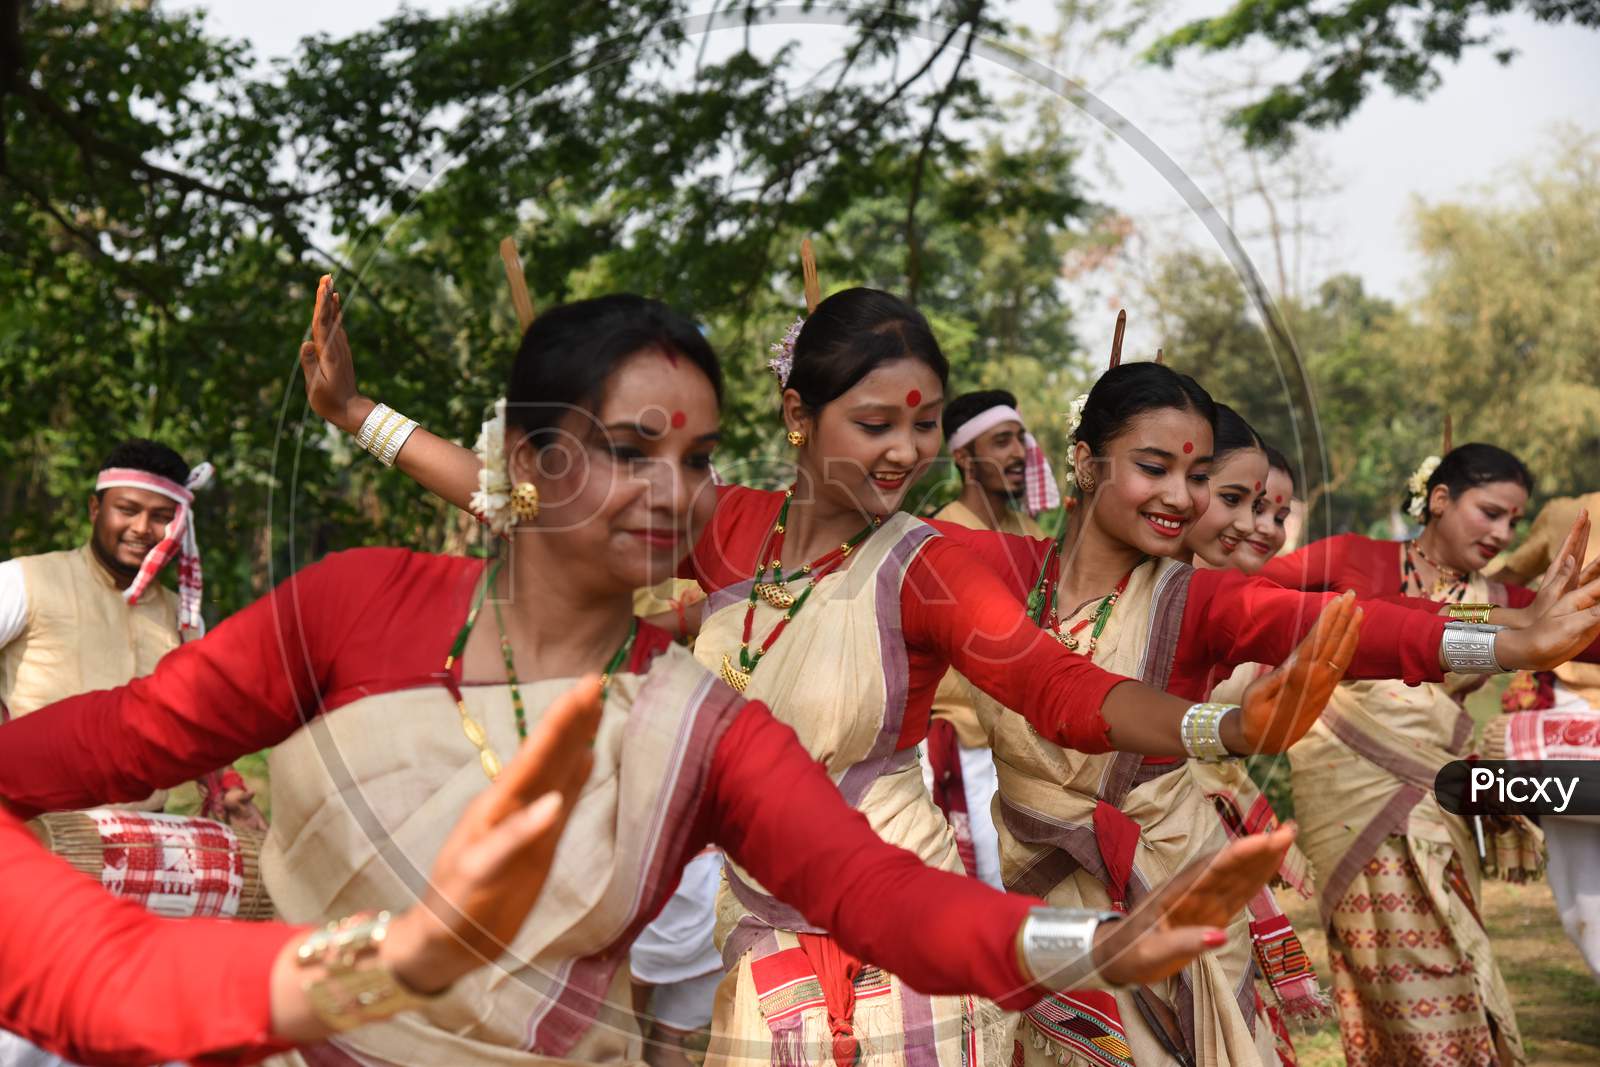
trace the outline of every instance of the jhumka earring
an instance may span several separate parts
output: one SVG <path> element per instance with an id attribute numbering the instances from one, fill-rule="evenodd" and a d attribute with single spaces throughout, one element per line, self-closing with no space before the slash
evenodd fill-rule
<path id="1" fill-rule="evenodd" d="M 537 518 L 540 510 L 540 500 L 537 488 L 533 483 L 525 481 L 517 484 L 512 490 L 510 501 L 513 512 L 519 520 L 532 521 Z"/>
<path id="2" fill-rule="evenodd" d="M 798 447 L 803 446 L 808 440 L 807 436 L 804 432 L 796 430 L 790 430 L 786 435 L 786 440 L 791 446 Z"/>

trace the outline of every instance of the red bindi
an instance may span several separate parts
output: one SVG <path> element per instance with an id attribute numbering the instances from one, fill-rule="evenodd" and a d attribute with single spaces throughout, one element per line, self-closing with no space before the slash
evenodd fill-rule
<path id="1" fill-rule="evenodd" d="M 1259 492 L 1261 491 L 1262 487 L 1261 483 L 1257 482 L 1254 487 L 1254 491 Z"/>
<path id="2" fill-rule="evenodd" d="M 1275 495 L 1275 503 L 1281 504 L 1283 500 L 1282 495 Z"/>
<path id="3" fill-rule="evenodd" d="M 670 419 L 671 425 L 674 429 L 681 428 L 686 424 L 686 414 L 682 411 L 673 411 Z"/>
<path id="4" fill-rule="evenodd" d="M 913 389 L 906 394 L 906 403 L 908 407 L 917 407 L 922 402 L 922 396 L 919 390 Z"/>
<path id="5" fill-rule="evenodd" d="M 1193 452 L 1194 446 L 1192 442 L 1186 441 L 1183 445 L 1182 449 L 1185 454 L 1189 454 Z"/>

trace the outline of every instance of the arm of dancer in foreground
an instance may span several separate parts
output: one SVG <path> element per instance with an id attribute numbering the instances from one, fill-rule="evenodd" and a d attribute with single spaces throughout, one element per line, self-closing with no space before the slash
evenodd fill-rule
<path id="1" fill-rule="evenodd" d="M 296 958 L 313 929 L 276 923 L 160 918 L 133 901 L 117 898 L 43 848 L 15 818 L 0 811 L 0 965 L 0 1025 L 60 1057 L 111 1067 L 177 1060 L 209 1063 L 246 1062 L 333 1034 L 335 1028 L 314 1009 L 308 988 L 327 974 L 321 962 Z M 446 990 L 455 980 L 497 957 L 539 897 L 568 813 L 587 777 L 600 710 L 598 679 L 589 679 L 558 699 L 505 770 L 466 810 L 435 861 L 425 900 L 390 920 L 374 957 L 406 992 L 426 997 Z"/>
<path id="2" fill-rule="evenodd" d="M 420 604 L 439 601 L 439 585 L 426 579 L 429 558 L 394 550 L 360 550 L 311 565 L 207 634 L 166 656 L 153 673 L 119 688 L 85 694 L 51 705 L 7 726 L 0 752 L 0 795 L 19 813 L 94 805 L 149 793 L 147 782 L 184 781 L 193 769 L 282 742 L 333 692 L 385 684 L 379 673 L 385 662 L 411 664 L 437 627 L 418 617 Z M 927 868 L 915 855 L 884 843 L 786 728 L 759 705 L 727 693 L 738 704 L 715 748 L 683 863 L 706 843 L 720 844 L 740 864 L 817 926 L 830 930 L 846 950 L 884 967 L 925 991 L 966 991 L 1018 1005 L 1032 1001 L 1046 975 L 1025 971 L 1016 946 L 1028 913 L 1041 902 L 996 892 L 969 878 Z M 1103 927 L 1105 976 L 1114 983 L 1139 981 L 1210 946 L 1206 936 L 1226 919 L 1185 919 L 1211 912 L 1157 911 Z M 1230 873 L 1271 867 L 1290 839 L 1265 839 L 1226 855 L 1216 874 L 1194 875 L 1230 909 L 1241 906 L 1268 875 L 1235 881 Z M 416 619 L 415 628 L 372 633 L 373 618 Z M 901 920 L 906 913 L 929 918 L 913 930 Z M 267 649 L 295 650 L 282 660 L 261 655 Z"/>

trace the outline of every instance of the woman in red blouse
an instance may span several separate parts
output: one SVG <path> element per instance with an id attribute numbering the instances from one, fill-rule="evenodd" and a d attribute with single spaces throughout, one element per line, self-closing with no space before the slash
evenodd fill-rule
<path id="1" fill-rule="evenodd" d="M 928 994 L 979 995 L 1021 1007 L 1058 982 L 1088 980 L 1093 967 L 1058 946 L 1090 943 L 1103 980 L 1117 982 L 1169 974 L 1214 940 L 1216 927 L 1259 886 L 1289 838 L 1264 836 L 1188 872 L 1179 889 L 1125 922 L 1100 926 L 935 870 L 881 840 L 782 724 L 713 679 L 661 631 L 631 618 L 631 590 L 663 578 L 704 523 L 721 376 L 713 353 L 693 324 L 653 301 L 618 295 L 550 311 L 528 331 L 511 378 L 507 468 L 513 482 L 536 486 L 540 507 L 523 506 L 503 563 L 385 550 L 346 551 L 308 567 L 131 685 L 64 700 L 9 726 L 0 753 L 0 794 L 18 814 L 122 800 L 270 745 L 275 818 L 261 864 L 279 912 L 297 923 L 411 902 L 443 843 L 442 831 L 502 773 L 502 760 L 581 672 L 603 671 L 603 707 L 593 750 L 594 774 L 571 810 L 568 832 L 534 916 L 516 928 L 497 973 L 473 975 L 419 1009 L 333 1039 L 304 1054 L 307 1062 L 372 1063 L 638 1059 L 639 1040 L 624 1000 L 626 946 L 670 893 L 685 862 L 713 842 L 797 914 L 858 958 L 909 976 Z M 794 967 L 803 952 L 777 954 L 774 968 Z"/>
<path id="2" fill-rule="evenodd" d="M 1131 362 L 1102 375 L 1085 402 L 1071 453 L 1079 501 L 1056 542 L 1044 544 L 1031 600 L 1035 617 L 1055 638 L 1115 673 L 1132 675 L 1197 701 L 1239 663 L 1279 663 L 1334 594 L 1309 595 L 1231 570 L 1193 568 L 1179 561 L 1193 546 L 1204 561 L 1225 560 L 1251 530 L 1232 515 L 1251 511 L 1268 463 L 1258 437 L 1237 414 L 1219 409 L 1198 383 L 1159 364 Z M 1238 828 L 1271 815 L 1238 765 L 1182 764 L 1062 751 L 1000 715 L 988 724 L 998 767 L 1002 870 L 1008 885 L 1024 885 L 1065 906 L 1100 906 L 1128 899 L 1129 882 L 1151 884 L 1225 838 L 1211 799 L 1223 799 Z M 1191 985 L 1215 982 L 1211 995 L 1185 1002 L 1159 990 L 1121 991 L 1116 1010 L 1089 1012 L 1091 996 L 1066 994 L 1025 1013 L 1023 1047 L 1040 1058 L 1087 1053 L 1084 1043 L 1107 1035 L 1132 1045 L 1137 1062 L 1195 1048 L 1193 1035 L 1212 1027 L 1224 1048 L 1258 1043 L 1263 1056 L 1273 1055 L 1268 1019 L 1231 995 L 1250 965 L 1252 944 L 1279 1000 L 1291 1011 L 1319 1010 L 1314 978 L 1303 968 L 1292 974 L 1272 964 L 1304 955 L 1283 950 L 1292 933 L 1269 893 L 1233 929 L 1228 952 L 1192 972 Z M 1433 604 L 1417 601 L 1414 608 L 1380 602 L 1362 603 L 1365 619 L 1349 670 L 1358 677 L 1442 678 L 1444 625 Z M 1600 633 L 1600 621 L 1571 602 L 1538 626 L 1506 637 L 1505 657 L 1564 658 Z M 1190 1024 L 1164 1036 L 1146 1021 L 1162 1015 L 1139 1007 L 1147 996 Z M 1222 426 L 1225 503 L 1212 500 L 1216 423 Z M 1064 852 L 1076 868 L 1045 887 L 1034 875 Z M 1103 1035 L 1059 1023 L 1086 1013 L 1099 1020 Z"/>
<path id="3" fill-rule="evenodd" d="M 1525 1062 L 1514 1013 L 1479 915 L 1480 882 L 1485 865 L 1515 877 L 1528 851 L 1517 828 L 1498 834 L 1441 810 L 1430 787 L 1438 768 L 1470 751 L 1474 723 L 1461 703 L 1483 676 L 1455 675 L 1413 688 L 1391 680 L 1341 685 L 1319 725 L 1290 753 L 1297 813 L 1306 829 L 1301 845 L 1316 866 L 1322 919 L 1326 925 L 1346 1054 L 1351 1063 L 1389 1063 L 1507 1065 Z M 1527 607 L 1536 595 L 1525 588 L 1486 580 L 1481 569 L 1510 544 L 1534 482 L 1517 457 L 1487 444 L 1466 444 L 1429 463 L 1410 499 L 1412 515 L 1424 524 L 1416 539 L 1396 543 L 1350 534 L 1327 538 L 1267 564 L 1261 574 L 1294 589 L 1353 590 L 1363 596 L 1409 595 L 1447 603 L 1459 614 L 1499 617 L 1488 605 Z M 1582 519 L 1546 576 L 1541 596 L 1574 584 L 1573 551 L 1586 542 L 1586 526 Z M 1402 901 L 1397 909 L 1372 908 L 1379 899 Z M 1499 644 L 1492 651 L 1503 666 L 1510 666 Z"/>

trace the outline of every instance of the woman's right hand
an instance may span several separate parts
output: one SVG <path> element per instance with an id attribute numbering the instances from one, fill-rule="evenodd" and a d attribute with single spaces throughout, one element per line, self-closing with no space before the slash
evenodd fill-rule
<path id="1" fill-rule="evenodd" d="M 499 957 L 524 922 L 543 889 L 565 823 L 593 765 L 592 747 L 602 714 L 599 676 L 589 676 L 556 699 L 494 782 L 469 805 L 437 856 L 424 899 L 391 922 L 383 948 L 384 956 L 398 979 L 419 994 L 441 991 L 472 970 Z"/>
<path id="2" fill-rule="evenodd" d="M 1502 670 L 1550 670 L 1578 656 L 1600 639 L 1600 579 L 1595 564 L 1590 564 L 1579 577 L 1582 582 L 1563 594 L 1541 616 L 1526 627 L 1502 630 L 1496 637 L 1495 656 Z M 1568 585 L 1574 566 L 1572 559 L 1564 559 L 1555 584 L 1562 587 Z"/>
<path id="3" fill-rule="evenodd" d="M 1297 834 L 1293 824 L 1285 824 L 1272 832 L 1242 837 L 1215 853 L 1196 859 L 1120 920 L 1100 924 L 1096 931 L 1094 954 L 1099 974 L 1114 985 L 1148 985 L 1177 973 L 1203 953 L 1226 944 L 1225 927 L 1275 875 Z"/>
<path id="4" fill-rule="evenodd" d="M 345 433 L 355 434 L 376 404 L 358 392 L 351 350 L 342 325 L 342 307 L 339 295 L 333 288 L 331 275 L 320 277 L 311 325 L 311 340 L 301 344 L 300 358 L 309 404 L 315 413 Z"/>

